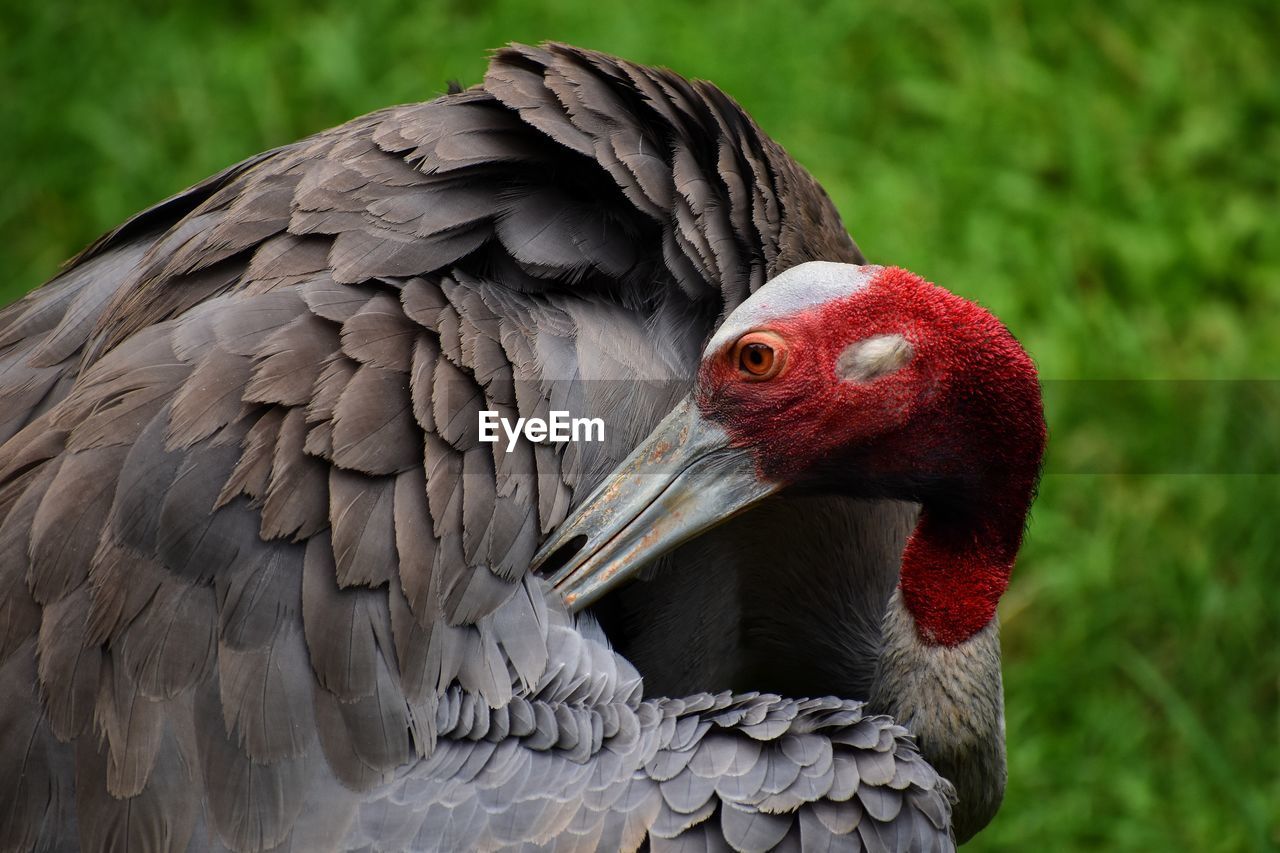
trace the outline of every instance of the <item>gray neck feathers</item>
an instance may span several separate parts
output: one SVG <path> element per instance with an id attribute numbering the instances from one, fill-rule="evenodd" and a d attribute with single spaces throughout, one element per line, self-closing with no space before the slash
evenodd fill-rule
<path id="1" fill-rule="evenodd" d="M 1007 776 L 998 618 L 964 642 L 952 647 L 926 645 L 919 639 L 914 622 L 895 589 L 884 618 L 883 640 L 870 701 L 872 710 L 892 716 L 915 736 L 922 753 L 956 788 L 959 800 L 952 815 L 957 841 L 964 842 L 988 823 L 1000 806 Z"/>

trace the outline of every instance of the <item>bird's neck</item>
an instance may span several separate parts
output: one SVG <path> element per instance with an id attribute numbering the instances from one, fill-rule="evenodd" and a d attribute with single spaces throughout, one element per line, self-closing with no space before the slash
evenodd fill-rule
<path id="1" fill-rule="evenodd" d="M 970 638 L 991 622 L 1007 585 L 1022 539 L 1027 509 L 1034 489 L 1034 478 L 1002 477 L 999 486 L 963 508 L 933 506 L 925 502 L 918 523 L 903 553 L 899 583 L 905 608 L 913 618 L 920 640 L 931 645 L 954 646 Z"/>
<path id="2" fill-rule="evenodd" d="M 965 842 L 988 823 L 1000 807 L 1007 779 L 1000 643 L 997 617 L 971 636 L 951 646 L 929 643 L 922 638 L 917 619 L 907 608 L 901 588 L 892 594 L 885 610 L 880 651 L 869 700 L 872 711 L 889 715 L 911 732 L 927 760 L 955 786 L 958 799 L 952 812 L 952 825 L 958 842 Z"/>

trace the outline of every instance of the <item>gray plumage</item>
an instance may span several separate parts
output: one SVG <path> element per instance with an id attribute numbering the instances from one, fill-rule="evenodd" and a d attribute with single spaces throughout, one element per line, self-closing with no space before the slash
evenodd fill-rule
<path id="1" fill-rule="evenodd" d="M 862 259 L 818 185 L 716 88 L 598 54 L 556 45 L 499 50 L 482 86 L 428 103 L 387 109 L 246 161 L 135 217 L 85 250 L 59 277 L 0 314 L 0 694 L 0 849 L 384 849 L 722 849 L 948 850 L 952 789 L 919 756 L 906 730 L 854 701 L 702 692 L 683 698 L 645 697 L 638 674 L 589 621 L 575 622 L 527 568 L 537 544 L 680 396 L 715 321 L 781 269 L 812 259 Z M 571 398 L 575 412 L 624 424 L 628 434 L 605 445 L 482 445 L 475 438 L 478 409 L 541 414 Z M 659 379 L 625 393 L 579 379 Z"/>

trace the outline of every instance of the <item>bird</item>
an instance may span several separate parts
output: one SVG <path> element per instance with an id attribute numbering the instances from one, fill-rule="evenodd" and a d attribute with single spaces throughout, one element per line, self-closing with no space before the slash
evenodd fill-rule
<path id="1" fill-rule="evenodd" d="M 717 87 L 597 52 L 555 43 L 496 50 L 481 84 L 424 103 L 391 107 L 241 162 L 131 218 L 80 253 L 51 281 L 0 312 L 0 694 L 0 850 L 951 849 L 986 824 L 998 806 L 1005 775 L 996 603 L 1017 550 L 1044 435 L 1033 366 L 992 315 L 898 269 L 868 266 L 821 186 Z M 478 413 L 535 418 L 559 409 L 607 420 L 608 442 L 480 442 Z M 656 518 L 641 503 L 658 479 L 635 469 L 684 424 L 697 442 L 676 445 L 705 480 L 662 493 L 690 511 Z M 803 385 L 806 363 L 832 357 L 854 391 Z M 621 521 L 654 524 L 637 549 L 618 551 Z M 838 350 L 816 345 L 853 329 L 872 334 Z M 790 393 L 813 399 L 785 417 L 775 407 Z M 628 496 L 627 519 L 609 513 L 611 492 Z"/>

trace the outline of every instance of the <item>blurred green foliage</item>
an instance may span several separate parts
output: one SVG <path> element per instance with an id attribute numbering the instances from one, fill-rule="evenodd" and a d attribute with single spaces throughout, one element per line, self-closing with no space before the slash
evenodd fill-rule
<path id="1" fill-rule="evenodd" d="M 1276 379 L 1280 373 L 1280 10 L 1276 3 L 1172 3 L 1144 0 L 1079 3 L 739 0 L 649 0 L 607 10 L 589 0 L 257 1 L 198 4 L 2 0 L 0 30 L 0 303 L 51 276 L 59 262 L 129 214 L 238 159 L 388 104 L 429 99 L 451 78 L 478 83 L 488 49 L 509 41 L 564 40 L 715 80 L 825 184 L 868 257 L 909 267 L 993 308 L 1022 339 L 1058 390 L 1049 410 L 1059 458 L 1106 436 L 1109 421 L 1161 437 L 1132 449 L 1199 441 L 1231 453 L 1225 429 L 1274 435 L 1280 424 L 1246 405 L 1199 419 L 1110 417 L 1123 398 L 1070 391 L 1069 379 Z M 1280 847 L 1280 598 L 1276 468 L 1227 467 L 1233 474 L 1070 474 L 1070 461 L 1049 468 L 1012 587 L 1003 605 L 1011 781 L 1003 811 L 970 850 L 1241 851 Z M 1162 471 L 1162 460 L 1138 458 L 1118 471 Z"/>

